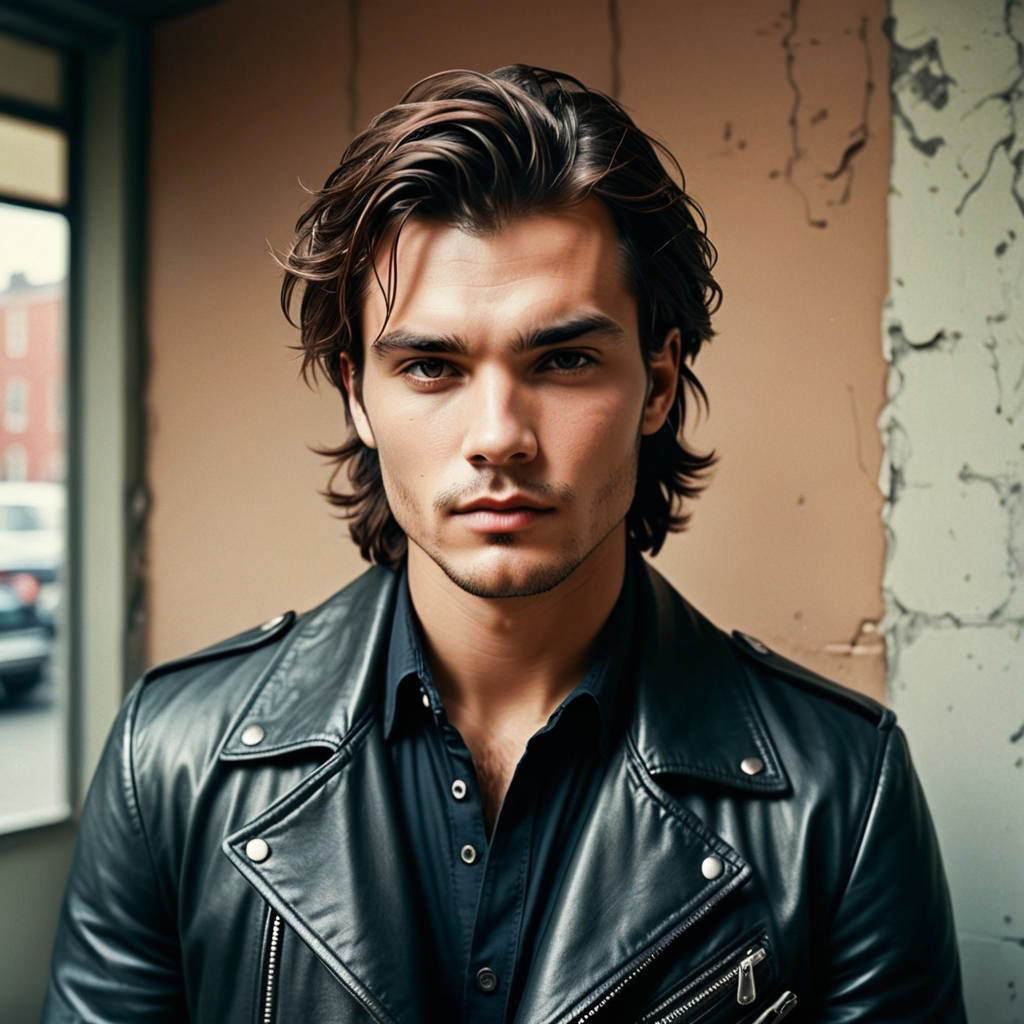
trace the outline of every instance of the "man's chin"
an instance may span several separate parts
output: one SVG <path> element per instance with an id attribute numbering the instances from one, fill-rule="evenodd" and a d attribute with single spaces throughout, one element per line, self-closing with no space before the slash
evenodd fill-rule
<path id="1" fill-rule="evenodd" d="M 581 561 L 574 552 L 542 552 L 516 549 L 513 537 L 503 544 L 499 539 L 502 535 L 493 535 L 491 545 L 482 551 L 453 553 L 427 553 L 452 582 L 472 596 L 497 599 L 534 596 L 554 589 L 574 571 Z"/>

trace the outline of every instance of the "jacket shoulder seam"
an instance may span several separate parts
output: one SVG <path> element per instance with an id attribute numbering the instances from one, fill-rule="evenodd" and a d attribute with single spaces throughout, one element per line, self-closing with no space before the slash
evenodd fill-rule
<path id="1" fill-rule="evenodd" d="M 777 677 L 794 684 L 805 691 L 842 705 L 858 713 L 880 729 L 888 728 L 895 719 L 894 713 L 883 704 L 842 684 L 823 676 L 811 669 L 780 654 L 755 638 L 738 630 L 733 630 L 731 636 L 734 647 L 747 659 L 763 667 Z"/>
<path id="2" fill-rule="evenodd" d="M 285 636 L 295 622 L 297 616 L 295 610 L 290 610 L 262 624 L 188 654 L 159 663 L 146 670 L 142 678 L 142 686 L 159 678 L 185 668 L 199 665 L 264 647 Z"/>

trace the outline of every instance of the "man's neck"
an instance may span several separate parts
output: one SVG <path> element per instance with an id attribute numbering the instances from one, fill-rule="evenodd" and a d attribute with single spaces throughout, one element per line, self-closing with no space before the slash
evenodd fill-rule
<path id="1" fill-rule="evenodd" d="M 527 597 L 494 599 L 474 596 L 461 589 L 420 549 L 411 544 L 408 563 L 410 596 L 423 630 L 426 655 L 450 720 L 465 734 L 483 737 L 498 734 L 527 737 L 544 723 L 552 711 L 584 676 L 596 636 L 616 603 L 625 573 L 625 530 L 621 523 L 565 580 L 547 592 Z"/>

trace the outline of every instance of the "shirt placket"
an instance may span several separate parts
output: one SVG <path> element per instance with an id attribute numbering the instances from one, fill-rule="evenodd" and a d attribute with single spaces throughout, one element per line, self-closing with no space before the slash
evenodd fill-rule
<path id="1" fill-rule="evenodd" d="M 467 965 L 463 1003 L 465 1020 L 503 1022 L 515 966 L 525 900 L 532 845 L 532 829 L 536 808 L 534 803 L 520 799 L 525 774 L 530 770 L 525 758 L 518 766 L 503 803 L 482 866 L 482 874 Z"/>
<path id="2" fill-rule="evenodd" d="M 503 1020 L 510 991 L 524 907 L 532 837 L 532 805 L 517 798 L 530 764 L 525 756 L 517 766 L 488 843 L 482 802 L 471 754 L 462 738 L 439 706 L 436 717 L 443 737 L 450 777 L 448 781 L 452 847 L 454 856 L 454 888 L 463 938 L 463 948 L 457 953 L 464 972 L 463 1019 L 497 1024 Z"/>

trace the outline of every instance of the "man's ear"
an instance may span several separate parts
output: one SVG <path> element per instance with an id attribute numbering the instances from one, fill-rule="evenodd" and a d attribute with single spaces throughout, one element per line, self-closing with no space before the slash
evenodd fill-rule
<path id="1" fill-rule="evenodd" d="M 641 424 L 641 434 L 648 435 L 656 433 L 665 422 L 675 400 L 678 383 L 679 365 L 681 354 L 681 333 L 678 327 L 672 327 L 668 333 L 664 343 L 659 350 L 649 353 L 648 387 Z"/>
<path id="2" fill-rule="evenodd" d="M 358 436 L 365 446 L 376 449 L 376 444 L 372 429 L 364 408 L 356 396 L 354 386 L 356 375 L 356 371 L 347 353 L 340 353 L 339 358 L 339 366 L 341 378 L 346 391 L 346 402 Z"/>

